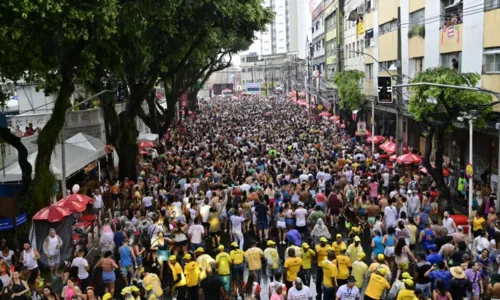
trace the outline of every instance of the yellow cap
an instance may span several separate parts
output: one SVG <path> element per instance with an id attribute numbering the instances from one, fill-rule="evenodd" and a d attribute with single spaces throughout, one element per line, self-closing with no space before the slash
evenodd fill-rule
<path id="1" fill-rule="evenodd" d="M 402 278 L 405 279 L 412 279 L 412 276 L 407 272 L 403 272 L 402 274 Z"/>
<path id="2" fill-rule="evenodd" d="M 320 240 L 320 242 L 327 242 L 327 239 L 325 237 L 321 237 Z"/>
<path id="3" fill-rule="evenodd" d="M 133 293 L 134 292 L 139 292 L 140 290 L 138 287 L 134 286 L 131 287 Z"/>
<path id="4" fill-rule="evenodd" d="M 122 295 L 131 294 L 132 292 L 132 291 L 131 287 L 126 287 L 122 289 L 121 293 Z"/>
<path id="5" fill-rule="evenodd" d="M 275 245 L 275 242 L 271 240 L 268 240 L 267 242 L 267 246 L 270 246 Z"/>
<path id="6" fill-rule="evenodd" d="M 382 275 L 386 275 L 386 269 L 384 268 L 378 268 L 376 271 Z"/>
<path id="7" fill-rule="evenodd" d="M 309 248 L 309 245 L 308 244 L 304 242 L 303 244 L 302 242 L 302 248 Z"/>
<path id="8" fill-rule="evenodd" d="M 381 261 L 385 259 L 385 258 L 384 254 L 378 254 L 377 257 L 378 260 Z"/>
<path id="9" fill-rule="evenodd" d="M 340 246 L 340 250 L 343 251 L 347 250 L 346 249 L 346 245 L 345 244 L 341 244 Z"/>
<path id="10" fill-rule="evenodd" d="M 360 261 L 363 260 L 366 256 L 366 254 L 364 253 L 360 253 L 357 255 L 357 259 Z"/>
<path id="11" fill-rule="evenodd" d="M 204 249 L 202 247 L 198 247 L 195 252 L 200 252 L 204 253 Z"/>
<path id="12" fill-rule="evenodd" d="M 414 281 L 412 279 L 408 278 L 409 279 L 403 279 L 403 281 L 406 285 L 411 286 L 415 285 L 414 284 Z"/>
<path id="13" fill-rule="evenodd" d="M 145 288 L 146 291 L 151 291 L 153 288 L 153 284 L 147 284 Z"/>
<path id="14" fill-rule="evenodd" d="M 238 247 L 238 243 L 234 242 L 233 243 L 232 241 L 231 246 L 236 247 Z"/>
<path id="15" fill-rule="evenodd" d="M 336 238 L 342 238 L 342 233 L 341 235 L 340 233 L 336 235 Z"/>
<path id="16" fill-rule="evenodd" d="M 360 236 L 355 236 L 354 239 L 355 242 L 359 242 L 362 240 L 358 237 Z"/>
<path id="17" fill-rule="evenodd" d="M 183 258 L 186 259 L 192 259 L 191 255 L 189 254 L 185 254 Z"/>
<path id="18" fill-rule="evenodd" d="M 109 293 L 107 293 L 103 295 L 102 300 L 107 300 L 112 299 L 112 295 Z"/>
<path id="19" fill-rule="evenodd" d="M 174 255 L 173 255 L 169 257 L 169 261 L 173 261 L 177 260 L 177 257 Z"/>
<path id="20" fill-rule="evenodd" d="M 218 248 L 218 250 L 224 250 L 224 245 L 219 245 Z"/>

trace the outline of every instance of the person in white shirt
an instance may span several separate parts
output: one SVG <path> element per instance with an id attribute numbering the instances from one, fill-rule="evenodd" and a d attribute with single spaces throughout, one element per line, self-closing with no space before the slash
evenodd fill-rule
<path id="1" fill-rule="evenodd" d="M 446 210 L 443 214 L 443 226 L 448 232 L 448 236 L 453 236 L 456 231 L 457 226 L 456 225 L 453 219 L 449 217 L 449 212 L 447 211 Z"/>
<path id="2" fill-rule="evenodd" d="M 294 282 L 294 283 L 293 287 L 288 290 L 287 297 L 288 300 L 312 300 L 313 298 L 309 287 L 303 285 L 302 280 L 298 277 Z"/>
<path id="3" fill-rule="evenodd" d="M 85 249 L 79 249 L 77 257 L 74 258 L 71 264 L 72 267 L 78 267 L 78 277 L 80 280 L 81 284 L 81 288 L 82 290 L 86 290 L 90 282 L 89 279 L 89 275 L 88 271 L 89 269 L 89 265 L 87 259 L 84 258 L 85 253 Z"/>
<path id="4" fill-rule="evenodd" d="M 307 229 L 306 218 L 307 214 L 307 210 L 303 208 L 304 204 L 305 203 L 300 202 L 298 203 L 299 207 L 295 210 L 294 214 L 296 218 L 296 225 L 297 229 L 301 235 L 302 236 L 306 233 Z"/>
<path id="5" fill-rule="evenodd" d="M 390 199 L 389 201 L 390 205 L 385 207 L 384 212 L 385 223 L 386 227 L 384 228 L 395 227 L 396 220 L 398 215 L 398 213 L 397 209 L 395 205 L 395 201 L 394 199 Z"/>
<path id="6" fill-rule="evenodd" d="M 387 169 L 385 169 L 383 174 L 382 172 L 383 186 L 383 187 L 387 189 L 389 186 L 389 180 L 390 176 Z"/>
<path id="7" fill-rule="evenodd" d="M 356 280 L 355 280 L 354 276 L 349 276 L 347 280 L 347 284 L 345 284 L 339 287 L 336 294 L 336 300 L 359 300 L 361 296 L 359 290 L 355 285 Z"/>
<path id="8" fill-rule="evenodd" d="M 198 248 L 202 246 L 202 238 L 205 232 L 205 231 L 204 227 L 200 224 L 200 220 L 197 216 L 194 221 L 194 225 L 190 226 L 188 231 L 188 235 L 190 238 L 191 246 L 191 250 L 193 251 Z"/>
<path id="9" fill-rule="evenodd" d="M 202 219 L 201 221 L 203 226 L 207 231 L 209 226 L 208 221 L 210 210 L 210 206 L 208 203 L 208 199 L 205 199 L 204 203 L 200 209 L 200 214 Z"/>
<path id="10" fill-rule="evenodd" d="M 104 204 L 100 189 L 96 189 L 93 196 L 94 199 L 93 208 L 99 212 L 100 215 L 101 213 L 104 208 Z"/>
<path id="11" fill-rule="evenodd" d="M 153 209 L 153 200 L 154 198 L 148 193 L 143 198 L 142 200 L 143 206 L 145 210 L 152 211 Z"/>
<path id="12" fill-rule="evenodd" d="M 239 207 L 238 211 L 238 215 L 234 215 L 230 217 L 232 228 L 232 232 L 234 239 L 235 242 L 239 243 L 239 247 L 243 250 L 244 242 L 244 237 L 242 232 L 241 223 L 245 221 L 243 209 Z"/>
<path id="13" fill-rule="evenodd" d="M 57 271 L 60 263 L 60 250 L 63 244 L 62 240 L 56 233 L 55 229 L 51 228 L 49 231 L 49 236 L 45 240 L 43 246 L 43 252 L 46 254 L 51 271 L 52 277 L 55 279 L 58 275 Z"/>

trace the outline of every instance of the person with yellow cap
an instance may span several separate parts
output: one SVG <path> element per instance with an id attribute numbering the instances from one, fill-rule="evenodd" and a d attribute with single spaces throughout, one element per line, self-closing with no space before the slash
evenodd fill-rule
<path id="1" fill-rule="evenodd" d="M 386 280 L 391 281 L 392 275 L 390 269 L 386 263 L 384 254 L 378 254 L 376 258 L 378 260 L 377 261 L 371 264 L 368 269 L 369 274 L 373 273 L 374 272 L 379 268 L 384 268 L 386 271 L 385 276 Z"/>
<path id="2" fill-rule="evenodd" d="M 377 300 L 382 299 L 382 296 L 385 291 L 391 288 L 390 284 L 385 278 L 387 272 L 385 268 L 377 268 L 375 272 L 371 274 L 369 280 L 368 285 L 364 294 L 364 300 Z"/>
<path id="3" fill-rule="evenodd" d="M 341 254 L 337 256 L 336 257 L 336 262 L 332 262 L 337 265 L 338 272 L 337 281 L 338 286 L 341 286 L 347 284 L 347 279 L 349 276 L 351 265 L 351 261 L 349 257 L 345 255 L 346 251 L 346 249 L 345 245 L 344 245 L 340 247 Z"/>
<path id="4" fill-rule="evenodd" d="M 361 240 L 359 236 L 355 236 L 353 240 L 353 241 L 354 242 L 347 247 L 346 255 L 352 260 L 350 261 L 354 261 L 356 260 L 359 253 L 364 253 L 364 251 L 360 242 L 361 242 Z"/>
<path id="5" fill-rule="evenodd" d="M 140 290 L 137 286 L 133 285 L 131 286 L 133 298 L 136 300 L 141 300 L 140 294 Z"/>
<path id="6" fill-rule="evenodd" d="M 177 256 L 173 255 L 169 257 L 169 259 L 168 264 L 172 272 L 175 289 L 172 290 L 173 295 L 177 289 L 177 298 L 181 299 L 185 299 L 187 290 L 185 276 L 181 266 L 177 261 Z"/>
<path id="7" fill-rule="evenodd" d="M 361 291 L 363 290 L 364 280 L 364 276 L 368 270 L 368 266 L 367 265 L 364 261 L 365 257 L 365 253 L 359 253 L 356 261 L 352 263 L 352 267 L 351 274 L 356 280 L 355 286 Z"/>
<path id="8" fill-rule="evenodd" d="M 407 272 L 403 272 L 400 276 L 400 277 L 395 280 L 388 294 L 387 295 L 387 299 L 391 300 L 395 300 L 400 290 L 404 289 L 405 284 L 404 284 L 403 280 L 408 279 L 412 279 L 411 275 Z"/>
<path id="9" fill-rule="evenodd" d="M 273 282 L 275 274 L 279 271 L 279 255 L 277 250 L 275 246 L 275 242 L 271 240 L 267 241 L 267 247 L 264 251 L 264 256 L 266 260 L 266 273 L 269 277 L 270 281 L 268 282 Z"/>
<path id="10" fill-rule="evenodd" d="M 144 288 L 149 285 L 152 285 L 153 288 L 152 293 L 158 298 L 160 298 L 163 294 L 163 290 L 162 288 L 160 279 L 158 275 L 154 273 L 150 273 L 148 268 L 142 273 L 143 279 L 143 286 Z"/>
<path id="11" fill-rule="evenodd" d="M 322 269 L 322 284 L 318 284 L 321 282 L 317 279 L 317 286 L 320 286 L 323 295 L 323 299 L 334 299 L 335 293 L 335 289 L 338 285 L 337 284 L 338 269 L 335 260 L 335 253 L 330 249 L 327 253 L 327 258 L 320 262 L 318 267 Z"/>
<path id="12" fill-rule="evenodd" d="M 157 300 L 157 298 L 155 294 L 153 289 L 153 285 L 151 284 L 149 284 L 145 286 L 145 299 L 148 300 Z"/>
<path id="13" fill-rule="evenodd" d="M 290 249 L 294 249 L 296 257 L 302 257 L 302 248 L 297 246 L 293 244 L 286 248 L 285 251 L 284 255 L 284 259 L 285 261 L 288 257 L 288 250 Z"/>
<path id="14" fill-rule="evenodd" d="M 322 265 L 323 261 L 327 259 L 328 251 L 332 250 L 331 249 L 331 246 L 327 244 L 328 240 L 327 241 L 326 237 L 321 237 L 320 240 L 320 244 L 316 245 L 315 247 L 317 258 L 317 267 L 316 282 L 319 282 L 318 283 L 323 281 L 323 269 Z M 319 299 L 321 299 L 321 296 L 323 292 L 322 286 L 320 284 L 316 284 L 316 290 L 318 298 Z"/>
<path id="15" fill-rule="evenodd" d="M 184 272 L 186 280 L 187 292 L 190 300 L 198 300 L 198 288 L 200 272 L 200 267 L 197 262 L 192 260 L 192 257 L 189 253 L 184 256 L 185 265 L 184 266 Z"/>
<path id="16" fill-rule="evenodd" d="M 196 261 L 200 267 L 200 276 L 199 280 L 201 281 L 207 277 L 206 271 L 211 265 L 215 263 L 215 260 L 209 255 L 204 253 L 204 249 L 202 247 L 198 247 L 195 252 L 196 256 Z"/>
<path id="17" fill-rule="evenodd" d="M 302 243 L 301 251 L 302 253 L 302 268 L 301 277 L 305 285 L 308 286 L 310 285 L 311 271 L 312 265 L 312 261 L 315 255 L 315 251 L 311 249 L 307 243 Z"/>
<path id="18" fill-rule="evenodd" d="M 302 264 L 302 259 L 298 257 L 296 257 L 294 249 L 289 249 L 288 252 L 288 257 L 285 261 L 284 266 L 285 272 L 286 270 L 285 280 L 285 284 L 288 291 L 293 285 L 293 283 L 298 276 L 299 271 L 301 270 Z"/>
<path id="19" fill-rule="evenodd" d="M 219 253 L 218 253 L 216 257 L 217 269 L 218 274 L 223 284 L 224 289 L 226 293 L 228 293 L 230 288 L 230 284 L 231 264 L 231 259 L 230 255 L 226 252 L 224 251 L 225 249 L 223 245 L 219 245 L 218 248 Z"/>
<path id="20" fill-rule="evenodd" d="M 238 242 L 232 242 L 231 245 L 232 251 L 231 249 L 230 254 L 232 261 L 232 269 L 233 291 L 233 295 L 236 296 L 238 292 L 242 293 L 244 273 L 245 268 L 244 265 L 245 254 L 243 250 L 239 248 Z"/>
<path id="21" fill-rule="evenodd" d="M 404 285 L 404 289 L 401 289 L 398 294 L 396 300 L 413 300 L 415 297 L 414 284 L 415 286 L 413 279 L 411 278 L 405 278 L 407 279 L 403 279 Z"/>
<path id="22" fill-rule="evenodd" d="M 255 241 L 252 242 L 252 247 L 249 248 L 245 253 L 245 258 L 247 262 L 249 271 L 254 271 L 257 277 L 257 282 L 260 282 L 262 275 L 262 257 L 264 256 L 264 252 L 258 247 Z"/>
<path id="23" fill-rule="evenodd" d="M 126 286 L 128 287 L 123 288 L 121 292 L 121 294 L 125 300 L 133 300 L 134 298 L 132 294 L 132 288 L 130 286 Z"/>
<path id="24" fill-rule="evenodd" d="M 111 300 L 112 298 L 112 297 L 111 293 L 107 292 L 109 293 L 105 293 L 102 298 L 102 300 Z"/>
<path id="25" fill-rule="evenodd" d="M 340 256 L 341 252 L 340 248 L 342 247 L 347 248 L 347 245 L 342 240 L 342 234 L 338 233 L 336 236 L 336 240 L 332 243 L 332 249 L 337 257 L 339 254 Z"/>

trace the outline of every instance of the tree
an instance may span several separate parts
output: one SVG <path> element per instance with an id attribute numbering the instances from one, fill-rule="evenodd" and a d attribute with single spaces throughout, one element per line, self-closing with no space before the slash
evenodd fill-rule
<path id="1" fill-rule="evenodd" d="M 343 119 L 347 121 L 346 128 L 347 132 L 354 133 L 356 126 L 355 122 L 350 122 L 352 111 L 357 110 L 361 110 L 366 100 L 360 86 L 361 81 L 365 78 L 365 74 L 363 72 L 356 70 L 348 70 L 337 73 L 333 79 L 338 91 L 339 103 L 341 114 L 343 111 Z"/>
<path id="2" fill-rule="evenodd" d="M 463 112 L 468 112 L 473 109 L 479 109 L 475 126 L 480 127 L 485 126 L 485 122 L 484 117 L 489 110 L 487 106 L 491 101 L 491 96 L 479 92 L 431 86 L 416 86 L 411 88 L 413 93 L 409 102 L 408 109 L 409 113 L 418 121 L 422 123 L 426 131 L 426 139 L 425 152 L 423 158 L 423 165 L 436 182 L 441 197 L 443 201 L 450 201 L 450 193 L 444 181 L 443 170 L 443 156 L 445 148 L 444 141 L 444 133 L 455 128 L 454 123 Z M 449 68 L 432 68 L 424 71 L 415 76 L 411 83 L 423 82 L 461 86 L 475 87 L 479 82 L 481 76 L 476 73 L 459 73 Z M 432 167 L 430 159 L 433 147 L 435 150 L 435 166 Z"/>
<path id="3" fill-rule="evenodd" d="M 116 0 L 88 1 L 50 0 L 36 1 L 11 0 L 0 2 L 0 42 L 2 46 L 0 58 L 0 66 L 2 77 L 15 81 L 23 79 L 29 82 L 39 83 L 46 92 L 53 92 L 57 93 L 52 115 L 50 119 L 39 134 L 38 143 L 38 154 L 35 164 L 35 176 L 31 187 L 32 193 L 31 209 L 35 210 L 47 204 L 54 191 L 56 180 L 49 167 L 51 163 L 51 156 L 56 145 L 60 138 L 60 134 L 65 122 L 66 111 L 70 104 L 70 98 L 74 90 L 74 80 L 83 80 L 89 76 L 95 62 L 95 57 L 92 51 L 92 46 L 103 43 L 115 29 L 116 5 Z"/>

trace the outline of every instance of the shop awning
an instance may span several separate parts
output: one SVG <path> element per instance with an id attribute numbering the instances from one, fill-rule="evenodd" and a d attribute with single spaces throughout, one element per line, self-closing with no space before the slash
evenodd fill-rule
<path id="1" fill-rule="evenodd" d="M 92 162 L 100 158 L 106 154 L 104 150 L 106 144 L 99 139 L 82 133 L 79 133 L 65 141 L 65 153 L 66 175 L 67 178 L 84 168 Z M 18 162 L 13 164 L 0 171 L 0 182 L 5 182 L 22 181 L 22 173 Z M 61 144 L 58 144 L 52 154 L 50 169 L 55 175 L 58 180 L 62 180 L 62 157 Z M 34 176 L 34 165 L 38 152 L 34 152 L 28 156 L 28 160 L 33 167 L 33 172 L 32 176 Z"/>

